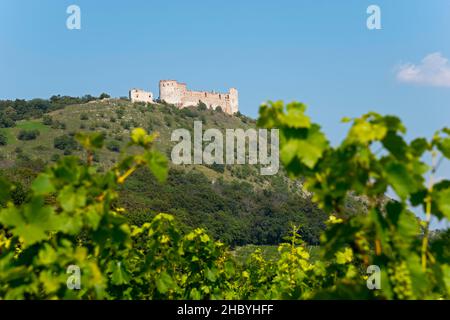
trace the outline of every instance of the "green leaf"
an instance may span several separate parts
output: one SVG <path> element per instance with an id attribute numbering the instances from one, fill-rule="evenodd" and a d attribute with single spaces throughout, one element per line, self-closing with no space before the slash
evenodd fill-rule
<path id="1" fill-rule="evenodd" d="M 347 139 L 347 143 L 356 143 L 367 144 L 373 141 L 376 141 L 384 139 L 388 131 L 385 125 L 381 124 L 373 124 L 362 119 L 357 119 L 352 127 L 349 132 Z"/>
<path id="2" fill-rule="evenodd" d="M 167 293 L 168 290 L 172 288 L 175 288 L 176 285 L 172 278 L 166 271 L 162 272 L 156 280 L 156 286 L 158 291 L 163 294 Z"/>
<path id="3" fill-rule="evenodd" d="M 230 261 L 226 261 L 224 265 L 224 269 L 228 276 L 230 276 L 234 275 L 235 271 L 235 269 L 234 264 Z"/>
<path id="4" fill-rule="evenodd" d="M 51 180 L 51 179 L 50 175 L 43 173 L 45 174 L 40 174 L 33 182 L 31 186 L 31 188 L 36 195 L 44 195 L 55 192 L 55 188 Z"/>
<path id="5" fill-rule="evenodd" d="M 450 138 L 443 138 L 445 139 L 441 139 L 437 145 L 438 148 L 446 158 L 450 159 Z"/>
<path id="6" fill-rule="evenodd" d="M 166 157 L 164 155 L 157 151 L 147 151 L 144 155 L 144 157 L 147 163 L 147 165 L 150 170 L 157 179 L 160 182 L 164 182 L 166 180 L 168 173 L 168 161 Z"/>
<path id="7" fill-rule="evenodd" d="M 0 211 L 0 222 L 7 226 L 12 228 L 11 231 L 14 235 L 19 237 L 24 243 L 24 245 L 31 245 L 47 238 L 48 236 L 48 232 L 55 230 L 55 225 L 53 220 L 54 216 L 53 208 L 44 205 L 44 201 L 42 197 L 32 198 L 31 202 L 25 205 L 22 212 L 15 208 L 11 207 Z"/>
<path id="8" fill-rule="evenodd" d="M 113 271 L 111 276 L 111 280 L 114 285 L 121 285 L 128 284 L 130 280 L 130 275 L 124 267 L 123 268 L 122 262 L 118 261 L 114 263 L 113 264 Z"/>
<path id="9" fill-rule="evenodd" d="M 336 253 L 336 263 L 339 264 L 343 264 L 350 263 L 353 259 L 353 252 L 350 248 L 346 248 L 342 251 L 340 251 Z"/>
<path id="10" fill-rule="evenodd" d="M 450 189 L 445 189 L 447 190 L 443 190 L 438 193 L 437 204 L 440 211 L 444 214 L 447 219 L 450 219 Z"/>
<path id="11" fill-rule="evenodd" d="M 17 208 L 13 207 L 8 207 L 8 208 L 1 210 L 0 211 L 0 223 L 8 227 L 12 227 L 20 224 L 23 223 L 23 217 L 22 217 L 20 212 Z"/>
<path id="12" fill-rule="evenodd" d="M 309 168 L 313 168 L 321 157 L 328 146 L 328 142 L 324 134 L 320 131 L 320 127 L 316 125 L 312 125 L 309 131 L 306 139 L 300 140 L 297 141 L 297 155 L 300 160 Z"/>
<path id="13" fill-rule="evenodd" d="M 147 133 L 144 129 L 140 128 L 134 128 L 131 134 L 131 140 L 136 143 L 138 143 L 144 140 L 144 139 L 147 134 Z"/>
<path id="14" fill-rule="evenodd" d="M 62 189 L 57 198 L 61 205 L 64 210 L 68 212 L 72 212 L 78 208 L 85 206 L 86 202 L 86 190 L 82 187 L 75 190 L 72 185 L 68 185 Z"/>
<path id="15" fill-rule="evenodd" d="M 385 171 L 388 181 L 391 185 L 394 190 L 401 199 L 405 199 L 411 194 L 417 191 L 416 181 L 412 178 L 407 169 L 403 164 L 396 162 L 391 162 L 386 165 Z"/>
<path id="16" fill-rule="evenodd" d="M 148 148 L 158 135 L 159 134 L 155 133 L 149 135 L 144 129 L 140 128 L 134 128 L 131 134 L 131 140 L 132 144 L 138 145 L 145 148 Z"/>
<path id="17" fill-rule="evenodd" d="M 280 158 L 283 163 L 287 166 L 291 163 L 299 151 L 300 150 L 299 146 L 298 141 L 297 139 L 290 139 L 285 143 L 284 143 L 280 151 Z"/>
<path id="18" fill-rule="evenodd" d="M 76 136 L 77 141 L 87 150 L 99 149 L 103 147 L 105 136 L 103 133 L 93 133 L 89 134 L 83 133 L 78 133 Z"/>
<path id="19" fill-rule="evenodd" d="M 215 282 L 217 278 L 215 272 L 212 270 L 208 268 L 207 267 L 206 273 L 206 277 L 209 281 L 214 282 Z"/>
<path id="20" fill-rule="evenodd" d="M 410 144 L 412 152 L 416 157 L 420 157 L 429 147 L 429 145 L 426 139 L 422 138 L 418 138 L 414 140 Z"/>
<path id="21" fill-rule="evenodd" d="M 305 105 L 301 103 L 294 102 L 287 105 L 287 114 L 283 115 L 282 120 L 285 125 L 292 128 L 309 128 L 311 125 L 310 118 L 304 114 L 306 107 Z"/>
<path id="22" fill-rule="evenodd" d="M 348 123 L 352 121 L 352 118 L 347 117 L 343 117 L 341 120 L 342 123 Z"/>
<path id="23" fill-rule="evenodd" d="M 386 135 L 382 141 L 384 147 L 392 153 L 397 159 L 401 159 L 402 160 L 406 159 L 407 151 L 407 145 L 401 136 L 397 135 L 395 132 L 389 131 Z"/>

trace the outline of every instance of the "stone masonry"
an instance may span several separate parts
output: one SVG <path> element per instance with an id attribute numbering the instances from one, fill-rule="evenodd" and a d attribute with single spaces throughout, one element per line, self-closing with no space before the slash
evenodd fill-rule
<path id="1" fill-rule="evenodd" d="M 214 109 L 220 106 L 225 113 L 232 114 L 238 112 L 238 90 L 232 87 L 227 93 L 223 93 L 200 91 L 192 91 L 187 89 L 187 85 L 184 83 L 180 83 L 175 80 L 161 80 L 159 84 L 160 100 L 178 107 L 183 108 L 189 106 L 196 106 L 201 102 L 205 104 L 207 108 Z"/>
<path id="2" fill-rule="evenodd" d="M 137 102 L 154 103 L 153 98 L 153 93 L 144 91 L 145 90 L 137 89 L 131 89 L 129 92 L 129 97 L 132 103 Z"/>

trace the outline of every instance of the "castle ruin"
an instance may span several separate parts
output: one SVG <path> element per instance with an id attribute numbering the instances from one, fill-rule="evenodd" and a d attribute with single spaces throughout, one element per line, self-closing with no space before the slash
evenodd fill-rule
<path id="1" fill-rule="evenodd" d="M 153 97 L 153 93 L 144 91 L 145 90 L 137 89 L 131 89 L 129 92 L 129 97 L 132 103 L 137 102 L 154 103 Z"/>
<path id="2" fill-rule="evenodd" d="M 232 88 L 226 93 L 222 93 L 202 91 L 192 91 L 187 89 L 187 85 L 184 83 L 180 83 L 175 80 L 161 80 L 159 83 L 159 101 L 174 105 L 179 108 L 182 108 L 190 106 L 196 106 L 200 103 L 204 103 L 208 109 L 215 109 L 219 106 L 225 113 L 232 114 L 238 112 L 238 89 Z M 133 89 L 129 91 L 130 100 L 133 102 L 137 102 L 154 103 L 153 93 L 138 89 Z"/>
<path id="3" fill-rule="evenodd" d="M 232 114 L 238 112 L 238 92 L 235 88 L 231 88 L 228 93 L 221 93 L 201 91 L 191 91 L 187 89 L 187 85 L 184 83 L 180 83 L 175 80 L 161 80 L 159 84 L 160 100 L 178 107 L 183 108 L 189 106 L 196 106 L 201 102 L 205 104 L 207 108 L 214 109 L 220 106 L 225 113 Z"/>

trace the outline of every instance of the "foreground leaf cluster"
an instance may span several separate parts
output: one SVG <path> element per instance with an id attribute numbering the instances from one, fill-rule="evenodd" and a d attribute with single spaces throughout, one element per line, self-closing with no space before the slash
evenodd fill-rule
<path id="1" fill-rule="evenodd" d="M 23 205 L 14 205 L 10 198 L 15 185 L 0 179 L 0 203 L 6 204 L 0 210 L 0 299 L 317 299 L 326 298 L 431 299 L 448 298 L 450 287 L 450 267 L 448 259 L 448 238 L 430 243 L 429 225 L 431 218 L 450 218 L 450 180 L 435 182 L 433 178 L 441 159 L 450 157 L 450 130 L 442 129 L 430 140 L 420 138 L 406 143 L 404 136 L 406 130 L 398 118 L 370 113 L 358 119 L 345 119 L 351 125 L 348 136 L 338 147 L 331 146 L 321 129 L 306 116 L 304 104 L 275 102 L 261 106 L 259 126 L 280 129 L 281 159 L 291 177 L 302 177 L 315 202 L 329 214 L 328 227 L 322 235 L 319 257 L 312 259 L 307 247 L 298 236 L 298 228 L 293 227 L 290 240 L 278 247 L 279 259 L 265 260 L 261 251 L 256 249 L 244 264 L 237 262 L 232 251 L 213 239 L 201 228 L 182 234 L 172 215 L 160 213 L 151 222 L 138 226 L 130 225 L 123 214 L 124 209 L 117 207 L 118 189 L 139 167 L 147 167 L 158 181 L 164 182 L 169 168 L 166 158 L 154 148 L 155 134 L 150 135 L 140 128 L 132 131 L 129 146 L 133 152 L 124 150 L 121 160 L 107 172 L 100 171 L 93 163 L 94 152 L 103 146 L 103 135 L 78 135 L 77 139 L 86 150 L 86 160 L 67 156 L 40 174 L 34 181 L 29 199 Z M 367 210 L 356 215 L 346 215 L 345 201 L 351 193 L 364 199 Z M 375 264 L 381 269 L 381 290 L 368 290 L 366 268 Z M 81 289 L 71 290 L 69 266 L 78 266 L 81 271 Z M 419 221 L 411 211 L 411 207 L 422 207 L 426 215 L 425 221 Z M 391 189 L 396 195 L 396 200 L 384 196 Z M 424 164 L 427 152 L 431 159 L 431 165 Z"/>

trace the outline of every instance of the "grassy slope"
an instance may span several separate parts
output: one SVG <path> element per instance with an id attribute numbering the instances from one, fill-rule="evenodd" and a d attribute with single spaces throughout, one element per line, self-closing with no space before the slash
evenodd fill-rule
<path id="1" fill-rule="evenodd" d="M 198 115 L 194 117 L 189 111 L 180 112 L 172 107 L 164 105 L 145 106 L 140 104 L 133 104 L 125 100 L 112 100 L 108 101 L 100 101 L 86 104 L 69 106 L 61 110 L 55 111 L 49 114 L 55 120 L 63 123 L 67 126 L 65 130 L 53 128 L 42 124 L 42 119 L 19 121 L 14 128 L 1 129 L 6 133 L 8 145 L 0 149 L 4 159 L 13 160 L 17 157 L 16 148 L 20 147 L 25 155 L 32 159 L 41 159 L 48 162 L 54 154 L 63 155 L 62 151 L 54 148 L 53 144 L 54 138 L 66 134 L 92 131 L 99 132 L 105 132 L 107 136 L 107 141 L 114 140 L 123 146 L 127 143 L 130 131 L 134 127 L 142 127 L 150 131 L 159 131 L 158 147 L 169 155 L 171 148 L 175 143 L 170 142 L 170 135 L 173 130 L 179 128 L 184 128 L 193 131 L 193 120 L 202 120 L 204 129 L 215 127 L 220 129 L 231 128 L 238 128 L 247 129 L 255 126 L 255 121 L 245 117 L 241 118 L 210 110 L 202 111 L 192 107 L 192 112 Z M 30 141 L 18 141 L 17 136 L 19 131 L 24 129 L 36 129 L 40 131 L 38 139 Z M 100 154 L 101 164 L 107 166 L 118 158 L 118 154 L 105 149 Z M 202 166 L 196 167 L 212 180 L 219 176 L 215 171 Z M 81 114 L 86 114 L 89 120 L 81 120 Z M 117 110 L 123 110 L 123 117 L 119 118 Z M 225 171 L 224 178 L 231 178 Z M 74 154 L 81 155 L 80 151 L 74 151 Z M 130 123 L 130 130 L 125 126 Z"/>

